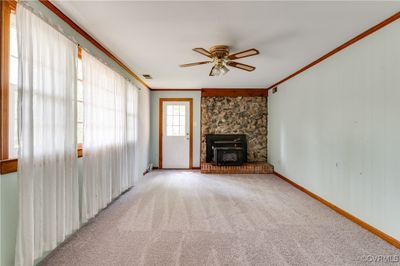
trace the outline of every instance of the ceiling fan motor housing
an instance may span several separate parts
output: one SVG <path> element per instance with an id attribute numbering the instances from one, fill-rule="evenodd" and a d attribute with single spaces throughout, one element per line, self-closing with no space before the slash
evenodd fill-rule
<path id="1" fill-rule="evenodd" d="M 216 45 L 210 48 L 210 52 L 213 58 L 220 59 L 226 58 L 229 54 L 230 50 L 229 51 L 229 46 L 223 45 Z"/>

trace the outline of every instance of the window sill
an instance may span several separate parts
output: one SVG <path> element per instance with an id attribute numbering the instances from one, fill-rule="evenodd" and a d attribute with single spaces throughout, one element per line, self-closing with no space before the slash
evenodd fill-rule
<path id="1" fill-rule="evenodd" d="M 5 160 L 1 160 L 0 163 L 0 174 L 2 175 L 15 172 L 17 171 L 18 159 L 9 159 Z"/>
<path id="2" fill-rule="evenodd" d="M 17 172 L 18 164 L 18 159 L 7 159 L 5 160 L 1 160 L 0 163 L 0 174 L 3 175 L 15 172 Z M 78 158 L 82 157 L 83 151 L 82 153 L 82 148 L 78 148 L 77 150 Z"/>

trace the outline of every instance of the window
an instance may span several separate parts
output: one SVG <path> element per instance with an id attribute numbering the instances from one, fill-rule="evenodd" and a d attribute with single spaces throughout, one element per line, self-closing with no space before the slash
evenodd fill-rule
<path id="1" fill-rule="evenodd" d="M 186 121 L 186 107 L 185 105 L 177 104 L 170 104 L 168 105 L 167 106 L 167 114 L 166 119 L 167 119 L 166 123 L 167 129 L 167 136 L 185 136 L 186 132 L 185 119 Z"/>
<path id="2" fill-rule="evenodd" d="M 9 14 L 9 36 L 8 43 L 9 47 L 8 76 L 8 88 L 4 88 L 8 90 L 8 137 L 7 158 L 3 158 L 1 159 L 17 158 L 18 154 L 18 122 L 17 118 L 18 94 L 18 51 L 17 38 L 16 19 L 15 10 L 11 10 Z M 79 57 L 77 71 L 77 142 L 80 149 L 83 142 L 83 89 L 82 81 L 83 83 L 82 62 L 79 50 Z"/>
<path id="3" fill-rule="evenodd" d="M 0 89 L 0 108 L 1 112 L 0 123 L 0 174 L 15 172 L 17 168 L 18 144 L 18 76 L 18 48 L 17 39 L 16 16 L 15 12 L 17 4 L 16 0 L 2 0 L 0 4 L 1 21 L 0 22 L 0 80 L 2 81 Z M 78 146 L 78 156 L 82 156 L 82 147 L 84 136 L 84 107 L 83 70 L 82 65 L 81 48 L 78 49 L 77 82 L 77 90 L 75 99 L 77 108 L 76 121 L 76 134 Z M 137 100 L 136 90 L 132 89 L 129 95 L 124 94 L 120 97 L 120 101 L 124 102 L 129 98 L 129 104 L 133 98 L 134 105 L 129 105 L 127 112 L 120 110 L 120 115 L 126 116 L 128 123 L 128 137 L 130 142 L 135 142 L 136 136 L 135 131 L 135 125 L 137 118 L 137 114 L 136 110 Z M 114 127 L 108 129 L 113 132 Z M 122 63 L 116 62 L 124 67 Z M 112 101 L 110 96 L 108 101 Z"/>

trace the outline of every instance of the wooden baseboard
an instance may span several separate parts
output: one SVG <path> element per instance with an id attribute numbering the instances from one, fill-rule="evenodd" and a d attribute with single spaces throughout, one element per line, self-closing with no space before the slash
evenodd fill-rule
<path id="1" fill-rule="evenodd" d="M 161 169 L 158 167 L 153 167 L 154 170 L 160 169 L 161 170 L 200 170 L 200 167 L 184 168 L 161 168 Z"/>
<path id="2" fill-rule="evenodd" d="M 322 198 L 312 192 L 292 181 L 286 177 L 275 171 L 274 172 L 275 175 L 287 182 L 296 188 L 300 190 L 333 210 L 348 219 L 374 234 L 400 250 L 400 241 L 387 234 L 372 226 L 363 221 L 349 213 L 333 204 Z"/>

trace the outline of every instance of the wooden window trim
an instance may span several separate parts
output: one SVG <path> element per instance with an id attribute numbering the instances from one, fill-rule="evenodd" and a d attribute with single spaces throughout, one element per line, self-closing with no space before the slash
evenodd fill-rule
<path id="1" fill-rule="evenodd" d="M 4 174 L 12 172 L 17 169 L 17 159 L 8 159 L 8 149 L 9 139 L 8 135 L 9 117 L 9 61 L 10 49 L 9 45 L 10 39 L 10 16 L 11 12 L 16 10 L 16 1 L 10 0 L 0 1 L 1 30 L 0 38 L 0 51 L 1 55 L 0 68 L 0 78 L 1 82 L 0 87 L 0 135 L 1 139 L 0 144 L 0 174 Z"/>
<path id="2" fill-rule="evenodd" d="M 1 7 L 1 42 L 0 40 L 1 49 L 0 76 L 1 80 L 0 103 L 0 108 L 1 112 L 0 119 L 0 134 L 1 138 L 0 147 L 0 160 L 8 159 L 8 149 L 9 139 L 8 135 L 9 113 L 9 61 L 10 49 L 9 45 L 10 39 L 10 15 L 12 11 L 15 11 L 16 3 L 15 1 L 10 1 L 1 1 L 0 5 Z"/>

